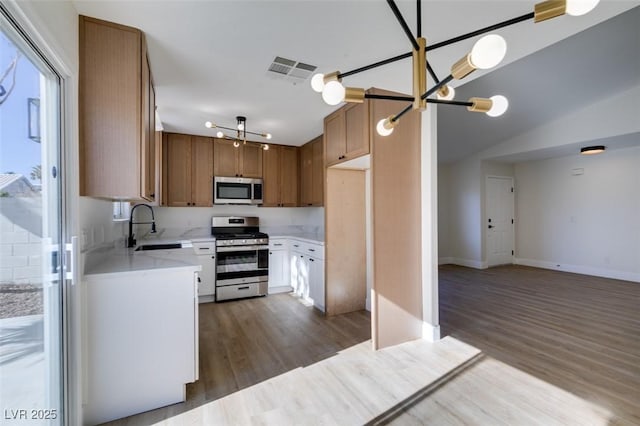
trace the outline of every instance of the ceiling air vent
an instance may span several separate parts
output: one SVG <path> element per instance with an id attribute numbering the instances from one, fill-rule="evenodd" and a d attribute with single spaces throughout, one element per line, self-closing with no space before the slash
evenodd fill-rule
<path id="1" fill-rule="evenodd" d="M 315 66 L 281 57 L 277 56 L 270 65 L 268 69 L 270 75 L 276 74 L 280 77 L 295 83 L 304 81 L 310 77 L 317 67 Z"/>

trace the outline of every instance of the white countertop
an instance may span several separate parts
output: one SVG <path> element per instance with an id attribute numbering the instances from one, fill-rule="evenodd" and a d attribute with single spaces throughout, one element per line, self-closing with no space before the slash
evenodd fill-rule
<path id="1" fill-rule="evenodd" d="M 192 247 L 177 249 L 142 251 L 135 252 L 133 248 L 123 248 L 105 247 L 93 250 L 86 255 L 84 273 L 88 275 L 108 274 L 130 272 L 137 272 L 171 268 L 188 268 L 194 271 L 200 271 L 201 267 L 195 254 Z"/>
<path id="2" fill-rule="evenodd" d="M 278 232 L 269 234 L 270 239 L 284 238 L 291 239 L 323 245 L 325 244 L 324 239 L 324 234 L 320 233 L 296 232 Z"/>

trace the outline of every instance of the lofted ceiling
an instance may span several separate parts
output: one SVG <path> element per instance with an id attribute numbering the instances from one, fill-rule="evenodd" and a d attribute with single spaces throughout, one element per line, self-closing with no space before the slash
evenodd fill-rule
<path id="1" fill-rule="evenodd" d="M 507 140 L 575 110 L 640 84 L 640 6 L 628 11 L 485 75 L 460 87 L 456 95 L 465 100 L 473 96 L 488 97 L 494 94 L 504 94 L 510 101 L 509 109 L 502 117 L 490 118 L 483 114 L 471 114 L 463 108 L 442 107 L 438 109 L 438 139 L 439 161 L 446 163 L 461 159 Z M 541 152 L 532 152 L 531 156 L 519 155 L 508 159 L 522 161 L 578 152 L 574 147 L 558 147 Z M 630 142 L 627 138 L 614 138 L 607 142 L 609 146 L 627 147 Z M 640 144 L 636 134 L 636 143 Z"/>
<path id="2" fill-rule="evenodd" d="M 384 0 L 334 1 L 327 0 L 285 1 L 171 1 L 102 1 L 74 0 L 78 13 L 138 28 L 145 32 L 156 91 L 158 110 L 165 130 L 210 136 L 215 132 L 204 127 L 204 122 L 210 120 L 225 126 L 234 126 L 236 115 L 246 115 L 248 131 L 273 133 L 273 142 L 291 145 L 301 145 L 322 133 L 324 117 L 337 108 L 326 105 L 318 94 L 310 89 L 308 80 L 298 84 L 266 72 L 274 57 L 279 56 L 317 66 L 320 72 L 345 71 L 410 51 L 410 43 Z M 431 44 L 495 23 L 531 12 L 536 1 L 500 1 L 424 0 L 423 5 L 423 34 Z M 502 67 L 629 9 L 639 3 L 635 1 L 602 0 L 599 6 L 589 14 L 581 17 L 565 16 L 538 24 L 529 21 L 498 31 L 507 39 L 508 51 Z M 411 60 L 405 60 L 343 79 L 346 86 L 383 88 L 408 93 L 411 89 Z M 468 52 L 475 41 L 470 39 L 429 53 L 429 60 L 439 77 L 446 76 L 452 63 Z M 415 1 L 397 1 L 398 5 L 410 26 L 415 31 Z M 540 87 L 513 73 L 507 81 L 518 82 L 524 94 L 540 92 Z M 548 64 L 542 69 L 527 69 L 527 76 L 537 72 L 556 78 L 557 64 Z M 549 104 L 547 97 L 542 104 L 531 102 L 527 111 L 537 114 Z M 447 143 L 453 144 L 465 137 L 451 134 Z M 515 127 L 530 125 L 519 120 L 506 133 L 516 131 Z M 464 81 L 480 77 L 487 73 L 477 71 Z M 476 95 L 483 96 L 486 90 L 473 90 Z M 577 79 L 564 78 L 566 85 Z M 596 45 L 605 49 L 610 45 Z"/>

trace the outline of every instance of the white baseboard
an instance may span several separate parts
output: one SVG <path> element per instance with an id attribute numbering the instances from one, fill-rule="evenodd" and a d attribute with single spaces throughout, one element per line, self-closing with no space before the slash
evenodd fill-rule
<path id="1" fill-rule="evenodd" d="M 434 326 L 428 323 L 423 321 L 422 326 L 422 338 L 430 342 L 435 342 L 440 340 L 440 326 Z"/>
<path id="2" fill-rule="evenodd" d="M 442 257 L 438 259 L 438 265 L 449 264 L 453 264 L 454 262 L 453 263 L 454 258 L 452 257 Z"/>
<path id="3" fill-rule="evenodd" d="M 293 291 L 293 288 L 290 286 L 281 286 L 277 287 L 272 287 L 268 288 L 268 294 L 287 293 Z"/>
<path id="4" fill-rule="evenodd" d="M 487 269 L 487 262 L 478 261 L 474 260 L 453 257 L 449 258 L 445 258 L 450 261 L 446 263 L 473 268 L 478 269 Z"/>
<path id="5" fill-rule="evenodd" d="M 628 281 L 639 282 L 640 284 L 640 273 L 636 273 L 625 271 L 612 270 L 597 268 L 581 265 L 573 265 L 556 262 L 543 261 L 531 259 L 514 258 L 514 264 L 554 270 L 601 277 Z"/>

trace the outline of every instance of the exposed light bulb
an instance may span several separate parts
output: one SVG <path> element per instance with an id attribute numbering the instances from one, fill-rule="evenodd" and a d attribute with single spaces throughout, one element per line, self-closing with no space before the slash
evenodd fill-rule
<path id="1" fill-rule="evenodd" d="M 491 34 L 482 38 L 475 43 L 470 54 L 470 62 L 475 68 L 482 69 L 487 69 L 492 68 L 499 64 L 503 59 L 506 53 L 507 48 L 506 41 L 499 35 Z"/>
<path id="2" fill-rule="evenodd" d="M 322 92 L 325 84 L 324 83 L 324 74 L 320 73 L 316 73 L 311 79 L 311 86 L 314 91 L 320 93 Z"/>
<path id="3" fill-rule="evenodd" d="M 325 84 L 322 93 L 322 97 L 325 102 L 329 105 L 336 105 L 343 101 L 345 96 L 345 89 L 343 85 L 338 81 L 333 80 Z"/>
<path id="4" fill-rule="evenodd" d="M 436 95 L 437 99 L 442 100 L 453 100 L 455 95 L 455 89 L 450 86 L 446 85 L 442 88 L 446 87 L 447 91 L 446 95 L 442 95 L 440 90 L 438 90 Z"/>
<path id="5" fill-rule="evenodd" d="M 572 16 L 580 16 L 585 14 L 589 12 L 595 8 L 599 2 L 599 0 L 566 0 L 566 13 Z"/>
<path id="6" fill-rule="evenodd" d="M 497 117 L 503 115 L 507 110 L 509 104 L 507 98 L 501 95 L 496 95 L 489 98 L 492 102 L 492 107 L 485 113 L 489 116 L 493 117 Z"/>
<path id="7" fill-rule="evenodd" d="M 224 133 L 222 131 L 218 131 L 216 135 L 218 138 L 222 138 L 224 137 Z"/>
<path id="8" fill-rule="evenodd" d="M 211 128 L 215 126 L 214 125 L 211 121 L 206 121 L 205 123 L 205 127 L 207 128 Z"/>
<path id="9" fill-rule="evenodd" d="M 239 122 L 237 126 L 237 128 L 239 131 L 243 131 L 245 127 L 243 122 Z"/>
<path id="10" fill-rule="evenodd" d="M 395 126 L 395 122 L 391 122 L 391 117 L 387 117 L 389 118 L 382 119 L 377 123 L 376 128 L 377 133 L 382 136 L 388 136 L 393 133 L 393 127 Z"/>
<path id="11" fill-rule="evenodd" d="M 271 140 L 272 138 L 272 134 L 268 133 L 267 134 L 266 132 L 265 137 L 267 140 Z"/>
<path id="12" fill-rule="evenodd" d="M 263 144 L 263 150 L 267 151 L 268 149 L 269 151 L 269 145 L 265 144 L 264 146 Z"/>
<path id="13" fill-rule="evenodd" d="M 238 140 L 234 141 L 233 146 L 236 148 L 238 148 L 240 145 L 238 141 L 236 141 Z"/>

